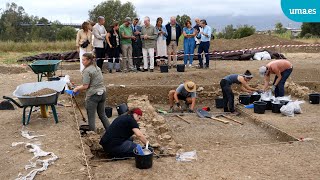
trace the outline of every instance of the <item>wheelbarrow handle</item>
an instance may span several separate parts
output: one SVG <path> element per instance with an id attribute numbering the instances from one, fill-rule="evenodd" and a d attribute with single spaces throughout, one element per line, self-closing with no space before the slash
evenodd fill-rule
<path id="1" fill-rule="evenodd" d="M 3 99 L 6 99 L 12 102 L 20 108 L 21 108 L 25 107 L 21 105 L 16 101 L 10 97 L 4 96 L 3 95 Z"/>

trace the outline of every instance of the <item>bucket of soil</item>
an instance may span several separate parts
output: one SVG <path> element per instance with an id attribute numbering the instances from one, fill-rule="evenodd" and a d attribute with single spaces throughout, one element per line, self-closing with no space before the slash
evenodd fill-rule
<path id="1" fill-rule="evenodd" d="M 177 67 L 177 72 L 184 72 L 185 70 L 185 65 L 183 64 L 178 64 Z"/>
<path id="2" fill-rule="evenodd" d="M 285 104 L 283 104 L 280 102 L 272 102 L 272 112 L 275 113 L 280 113 L 280 111 L 281 107 Z"/>
<path id="3" fill-rule="evenodd" d="M 116 107 L 118 114 L 119 115 L 121 115 L 127 112 L 128 112 L 128 108 L 127 104 L 123 103 L 124 104 L 121 104 Z"/>
<path id="4" fill-rule="evenodd" d="M 318 93 L 312 93 L 314 94 L 309 94 L 309 102 L 312 104 L 319 104 L 320 100 L 320 94 Z"/>
<path id="5" fill-rule="evenodd" d="M 219 97 L 215 99 L 215 102 L 216 108 L 223 108 L 223 98 Z"/>
<path id="6" fill-rule="evenodd" d="M 160 72 L 163 73 L 168 73 L 168 68 L 169 70 L 168 65 L 160 65 Z"/>
<path id="7" fill-rule="evenodd" d="M 261 95 L 259 94 L 252 94 L 250 97 L 250 103 L 252 103 L 256 101 L 259 101 L 261 97 Z"/>
<path id="8" fill-rule="evenodd" d="M 142 169 L 148 169 L 152 167 L 153 163 L 153 152 L 154 152 L 153 148 L 149 147 L 148 146 L 148 150 L 144 148 L 143 149 L 144 154 L 142 155 L 138 153 L 137 149 L 134 149 L 135 159 L 135 163 L 137 168 Z"/>
<path id="9" fill-rule="evenodd" d="M 266 103 L 267 103 L 266 106 L 266 110 L 272 110 L 272 100 L 261 100 Z"/>
<path id="10" fill-rule="evenodd" d="M 108 118 L 111 118 L 112 116 L 112 112 L 113 108 L 111 107 L 105 107 L 105 113 Z"/>
<path id="11" fill-rule="evenodd" d="M 244 105 L 249 105 L 250 103 L 250 95 L 239 95 L 239 102 Z"/>
<path id="12" fill-rule="evenodd" d="M 260 101 L 256 101 L 252 104 L 254 104 L 254 113 L 260 114 L 264 114 L 265 112 L 267 103 L 265 102 Z"/>

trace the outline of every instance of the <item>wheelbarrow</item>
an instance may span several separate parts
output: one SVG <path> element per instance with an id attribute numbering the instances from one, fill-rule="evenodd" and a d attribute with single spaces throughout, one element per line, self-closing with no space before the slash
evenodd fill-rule
<path id="1" fill-rule="evenodd" d="M 39 60 L 35 61 L 31 64 L 29 66 L 33 71 L 34 73 L 38 75 L 38 82 L 40 82 L 42 81 L 42 77 L 51 77 L 55 75 L 55 71 L 57 71 L 59 65 L 61 61 L 62 60 Z"/>
<path id="2" fill-rule="evenodd" d="M 2 97 L 12 102 L 20 108 L 23 108 L 23 114 L 22 121 L 23 125 L 25 125 L 29 124 L 32 111 L 33 107 L 35 107 L 40 106 L 41 110 L 41 113 L 42 117 L 47 117 L 47 107 L 50 106 L 52 110 L 55 122 L 56 123 L 58 123 L 58 118 L 55 106 L 57 103 L 60 92 L 62 91 L 66 84 L 66 82 L 62 80 L 58 81 L 39 82 L 33 83 L 26 83 L 18 86 L 14 92 L 13 91 L 13 96 L 17 97 L 17 99 L 21 102 L 19 103 L 13 98 L 5 96 Z M 35 96 L 25 96 L 25 94 L 29 94 L 40 90 L 45 88 L 49 88 L 54 90 L 57 92 L 49 94 L 40 96 L 39 96 L 33 97 Z M 26 120 L 25 115 L 26 117 L 26 110 L 29 106 L 31 108 L 30 109 L 27 121 Z"/>

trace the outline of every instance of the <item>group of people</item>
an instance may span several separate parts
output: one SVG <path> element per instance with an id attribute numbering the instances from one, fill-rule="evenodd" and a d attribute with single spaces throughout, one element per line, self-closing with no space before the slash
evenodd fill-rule
<path id="1" fill-rule="evenodd" d="M 131 18 L 125 18 L 125 23 L 120 26 L 118 23 L 114 23 L 111 30 L 107 32 L 103 25 L 104 21 L 104 17 L 99 17 L 97 24 L 92 27 L 92 32 L 95 38 L 100 41 L 94 41 L 91 45 L 91 27 L 90 23 L 84 23 L 83 28 L 78 34 L 77 39 L 81 42 L 78 47 L 81 55 L 82 81 L 82 85 L 75 87 L 73 91 L 76 93 L 79 91 L 86 91 L 86 99 L 85 101 L 89 126 L 89 130 L 96 131 L 95 122 L 95 117 L 97 113 L 106 131 L 100 142 L 106 152 L 114 157 L 125 157 L 134 156 L 133 150 L 138 145 L 133 142 L 132 135 L 135 135 L 145 145 L 148 141 L 140 130 L 137 122 L 142 118 L 142 111 L 138 108 L 134 108 L 124 115 L 118 117 L 110 124 L 105 114 L 104 108 L 107 95 L 102 73 L 103 56 L 106 42 L 108 46 L 109 57 L 113 57 L 114 61 L 109 60 L 109 70 L 115 67 L 116 71 L 120 71 L 119 53 L 121 52 L 127 59 L 136 53 L 142 53 L 144 58 L 144 65 L 143 70 L 150 68 L 150 72 L 154 67 L 152 59 L 155 45 L 162 45 L 158 53 L 163 53 L 159 55 L 165 57 L 165 52 L 175 52 L 181 27 L 175 22 L 175 18 L 171 18 L 170 24 L 162 27 L 162 19 L 158 18 L 156 27 L 151 26 L 149 17 L 144 18 L 145 25 L 141 27 L 137 26 L 139 19 L 135 19 L 131 27 Z M 286 60 L 275 60 L 259 68 L 260 75 L 264 77 L 265 83 L 262 92 L 268 89 L 271 74 L 276 74 L 272 87 L 276 97 L 284 96 L 284 85 L 293 70 L 292 64 Z M 248 69 L 244 74 L 232 74 L 224 77 L 220 82 L 223 95 L 224 107 L 225 112 L 235 113 L 234 104 L 234 96 L 231 88 L 232 84 L 240 84 L 243 91 L 251 93 L 259 89 L 249 87 L 248 82 L 254 77 Z M 195 83 L 191 81 L 186 81 L 179 85 L 177 89 L 170 91 L 168 95 L 171 112 L 174 108 L 174 104 L 182 111 L 181 100 L 185 102 L 185 109 L 192 114 L 195 110 L 197 96 Z M 191 59 L 192 55 L 191 51 L 197 43 L 194 43 L 194 37 L 200 34 L 202 38 L 198 39 L 199 51 L 207 51 L 210 44 L 210 29 L 206 24 L 205 20 L 201 20 L 200 25 L 202 30 L 199 31 L 195 28 L 191 28 L 191 22 L 187 21 L 186 25 L 182 33 L 185 37 L 185 46 L 190 46 L 189 51 L 189 55 Z M 131 70 L 139 67 L 139 61 L 136 57 L 134 62 L 125 61 L 121 67 Z M 95 47 L 96 61 L 90 50 Z M 150 57 L 150 67 L 147 62 L 147 53 Z M 207 61 L 204 67 L 209 67 L 209 60 L 207 56 Z M 139 41 L 142 41 L 142 46 L 135 44 Z M 141 51 L 135 51 L 135 49 L 142 47 Z M 202 59 L 199 67 L 203 67 Z M 170 61 L 170 56 L 167 57 Z"/>
<path id="2" fill-rule="evenodd" d="M 155 67 L 155 54 L 157 57 L 157 65 L 167 64 L 171 68 L 177 65 L 177 50 L 180 36 L 184 36 L 184 64 L 192 68 L 195 48 L 198 49 L 199 68 L 209 68 L 209 51 L 212 32 L 211 27 L 207 25 L 206 20 L 195 19 L 195 25 L 193 28 L 191 21 L 187 20 L 183 27 L 177 23 L 175 17 L 170 17 L 170 23 L 163 25 L 163 20 L 161 17 L 157 18 L 155 26 L 151 25 L 149 16 L 143 19 L 144 26 L 139 26 L 139 18 L 134 18 L 132 22 L 131 17 L 126 17 L 123 24 L 119 24 L 118 22 L 114 22 L 108 30 L 104 27 L 105 21 L 104 17 L 98 16 L 98 22 L 94 25 L 89 22 L 83 22 L 81 30 L 77 32 L 76 44 L 80 59 L 80 72 L 84 68 L 82 64 L 82 57 L 84 53 L 89 53 L 94 51 L 96 59 L 96 64 L 103 71 L 103 63 L 106 58 L 108 61 L 108 70 L 111 74 L 115 70 L 116 72 L 141 71 L 143 72 L 148 71 L 153 72 Z M 204 65 L 201 53 L 205 53 L 206 61 Z"/>

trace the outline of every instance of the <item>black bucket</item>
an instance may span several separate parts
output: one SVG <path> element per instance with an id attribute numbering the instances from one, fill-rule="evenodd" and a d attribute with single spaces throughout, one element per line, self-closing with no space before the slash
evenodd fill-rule
<path id="1" fill-rule="evenodd" d="M 284 105 L 287 105 L 289 102 L 289 100 L 280 100 L 280 103 Z"/>
<path id="2" fill-rule="evenodd" d="M 239 102 L 244 105 L 249 105 L 250 103 L 250 95 L 239 95 Z"/>
<path id="3" fill-rule="evenodd" d="M 314 94 L 309 94 L 309 100 L 311 104 L 319 104 L 320 100 L 320 94 L 316 93 L 312 93 Z"/>
<path id="4" fill-rule="evenodd" d="M 148 169 L 152 167 L 153 163 L 153 152 L 154 152 L 153 148 L 150 147 L 148 148 L 151 152 L 151 154 L 147 155 L 140 155 L 138 154 L 136 149 L 134 149 L 135 159 L 135 163 L 137 168 L 142 169 Z"/>
<path id="5" fill-rule="evenodd" d="M 256 95 L 251 95 L 250 98 L 250 103 L 252 103 L 256 101 L 259 101 L 261 97 L 261 95 L 259 94 L 254 94 Z"/>
<path id="6" fill-rule="evenodd" d="M 178 64 L 177 67 L 177 72 L 184 72 L 185 70 L 185 65 L 183 64 Z"/>
<path id="7" fill-rule="evenodd" d="M 124 103 L 122 104 L 121 104 L 116 107 L 118 114 L 119 115 L 121 115 L 127 112 L 128 112 L 128 106 Z"/>
<path id="8" fill-rule="evenodd" d="M 256 101 L 252 104 L 254 104 L 254 113 L 260 114 L 264 114 L 265 112 L 267 103 L 265 102 L 260 101 Z"/>
<path id="9" fill-rule="evenodd" d="M 221 98 L 219 97 L 215 99 L 215 102 L 216 108 L 223 108 L 223 98 Z"/>
<path id="10" fill-rule="evenodd" d="M 266 110 L 272 110 L 272 101 L 270 100 L 261 100 L 266 103 L 267 103 L 266 106 Z"/>
<path id="11" fill-rule="evenodd" d="M 105 107 L 105 113 L 108 118 L 112 117 L 112 112 L 113 108 L 111 107 Z"/>
<path id="12" fill-rule="evenodd" d="M 160 65 L 160 72 L 163 73 L 168 73 L 168 68 L 169 70 L 168 65 Z"/>
<path id="13" fill-rule="evenodd" d="M 272 103 L 272 112 L 275 113 L 280 113 L 280 110 L 283 105 L 281 102 L 279 103 Z"/>

